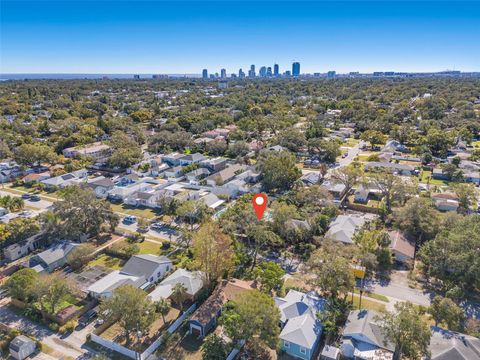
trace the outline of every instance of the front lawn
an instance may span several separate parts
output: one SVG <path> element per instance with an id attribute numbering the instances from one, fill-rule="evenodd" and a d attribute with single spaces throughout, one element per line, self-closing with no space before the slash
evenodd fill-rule
<path id="1" fill-rule="evenodd" d="M 449 182 L 449 181 L 434 179 L 432 177 L 432 172 L 430 171 L 422 170 L 420 176 L 420 183 L 423 183 L 438 186 L 448 186 Z"/>
<path id="2" fill-rule="evenodd" d="M 131 215 L 141 218 L 145 218 L 150 220 L 156 218 L 154 217 L 158 217 L 161 213 L 159 209 L 154 210 L 156 209 L 138 207 L 134 207 L 123 204 L 120 204 L 110 203 L 113 211 L 119 213 Z"/>
<path id="3" fill-rule="evenodd" d="M 385 305 L 381 303 L 378 301 L 370 300 L 364 295 L 362 296 L 361 307 L 362 309 L 375 310 L 373 311 L 381 312 L 385 310 L 386 309 Z M 360 299 L 359 295 L 354 295 L 353 300 L 353 308 L 355 309 L 359 309 Z M 351 300 L 351 295 L 349 295 L 349 300 Z"/>
<path id="4" fill-rule="evenodd" d="M 87 266 L 90 267 L 99 266 L 109 268 L 113 270 L 119 270 L 123 266 L 126 261 L 122 259 L 103 254 L 88 263 Z"/>
<path id="5" fill-rule="evenodd" d="M 154 242 L 146 240 L 142 241 L 144 242 L 139 243 L 135 243 L 139 248 L 139 254 L 150 254 L 159 256 L 162 255 L 161 244 Z M 122 240 L 117 243 L 117 244 L 121 246 L 128 244 L 129 244 L 126 240 Z"/>

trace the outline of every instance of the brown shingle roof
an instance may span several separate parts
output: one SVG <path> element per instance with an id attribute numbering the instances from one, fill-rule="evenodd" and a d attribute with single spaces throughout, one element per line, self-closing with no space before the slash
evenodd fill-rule
<path id="1" fill-rule="evenodd" d="M 256 284 L 252 281 L 246 281 L 235 279 L 224 280 L 219 284 L 217 286 L 210 297 L 198 308 L 190 319 L 198 322 L 203 325 L 206 325 L 221 309 L 226 302 L 229 301 L 238 299 L 239 295 L 248 290 L 256 289 Z"/>
<path id="2" fill-rule="evenodd" d="M 391 241 L 391 246 L 390 244 L 391 249 L 396 251 L 412 259 L 414 258 L 415 251 L 415 247 L 413 243 L 408 240 L 403 234 L 402 232 L 398 231 L 393 231 L 389 233 Z"/>

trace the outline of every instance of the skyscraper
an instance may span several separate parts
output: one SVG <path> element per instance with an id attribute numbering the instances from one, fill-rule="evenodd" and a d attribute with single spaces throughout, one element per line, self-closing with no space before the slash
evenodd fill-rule
<path id="1" fill-rule="evenodd" d="M 276 77 L 280 76 L 279 75 L 279 66 L 278 64 L 274 64 L 274 70 L 273 75 Z"/>
<path id="2" fill-rule="evenodd" d="M 267 71 L 266 67 L 264 66 L 262 66 L 259 70 L 259 76 L 262 77 L 266 77 Z"/>
<path id="3" fill-rule="evenodd" d="M 269 67 L 268 66 L 266 76 L 268 77 L 272 77 L 272 69 L 273 68 Z"/>
<path id="4" fill-rule="evenodd" d="M 202 73 L 202 77 L 203 79 L 207 79 L 208 77 L 208 71 L 207 69 L 203 69 Z"/>
<path id="5" fill-rule="evenodd" d="M 248 73 L 249 78 L 250 77 L 254 77 L 256 76 L 255 69 L 255 65 L 252 64 Z"/>
<path id="6" fill-rule="evenodd" d="M 226 69 L 221 69 L 221 78 L 226 78 Z"/>
<path id="7" fill-rule="evenodd" d="M 293 62 L 292 67 L 292 76 L 299 76 L 300 74 L 300 63 L 298 62 Z"/>
<path id="8" fill-rule="evenodd" d="M 241 68 L 240 67 L 238 74 L 239 78 L 245 78 L 245 74 Z"/>

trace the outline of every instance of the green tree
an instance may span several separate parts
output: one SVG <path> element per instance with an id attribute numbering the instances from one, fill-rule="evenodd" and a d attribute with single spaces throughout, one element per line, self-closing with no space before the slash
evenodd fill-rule
<path id="1" fill-rule="evenodd" d="M 94 236 L 99 234 L 104 224 L 108 224 L 112 232 L 118 224 L 119 218 L 112 210 L 110 204 L 103 200 L 97 199 L 93 191 L 90 189 L 77 186 L 72 186 L 67 188 L 62 201 L 55 202 L 53 206 L 53 212 L 61 221 L 59 224 L 61 233 L 66 237 L 78 240 L 85 236 Z"/>
<path id="2" fill-rule="evenodd" d="M 212 222 L 206 222 L 201 225 L 198 231 L 194 234 L 192 248 L 194 264 L 197 268 L 205 273 L 207 286 L 213 286 L 217 280 L 230 271 L 234 264 L 235 255 L 232 240 L 228 235 L 224 234 L 218 225 Z"/>
<path id="3" fill-rule="evenodd" d="M 373 149 L 374 149 L 376 145 L 386 144 L 386 139 L 387 139 L 385 135 L 381 132 L 376 130 L 367 130 L 361 134 L 360 139 L 369 142 L 372 148 Z"/>
<path id="4" fill-rule="evenodd" d="M 290 189 L 296 181 L 301 176 L 301 171 L 297 168 L 294 156 L 288 152 L 283 151 L 281 152 L 270 152 L 266 154 L 262 154 L 259 159 L 258 166 L 262 174 L 262 184 L 267 191 L 275 190 L 279 190 L 281 191 Z"/>
<path id="5" fill-rule="evenodd" d="M 186 292 L 187 290 L 185 286 L 181 283 L 176 283 L 172 288 L 172 292 L 171 297 L 174 303 L 181 309 L 183 309 L 183 305 L 186 299 Z"/>
<path id="6" fill-rule="evenodd" d="M 430 328 L 424 321 L 418 309 L 412 304 L 408 302 L 399 302 L 394 305 L 396 311 L 383 313 L 378 319 L 379 323 L 387 341 L 392 343 L 395 347 L 393 360 L 399 360 L 405 357 L 406 358 L 418 360 L 425 356 L 429 356 L 429 347 L 431 335 Z"/>
<path id="7" fill-rule="evenodd" d="M 345 186 L 345 194 L 349 194 L 351 189 L 362 179 L 363 175 L 363 169 L 361 164 L 357 162 L 354 162 L 349 165 L 341 167 L 333 171 L 332 176 L 333 179 L 341 183 Z"/>
<path id="8" fill-rule="evenodd" d="M 36 219 L 32 218 L 15 218 L 9 222 L 6 226 L 7 230 L 9 233 L 8 241 L 11 243 L 16 243 L 24 240 L 38 233 L 40 229 L 40 227 Z"/>
<path id="9" fill-rule="evenodd" d="M 87 264 L 90 260 L 94 251 L 94 247 L 90 244 L 81 244 L 73 249 L 67 256 L 67 263 L 75 270 L 80 269 Z"/>
<path id="10" fill-rule="evenodd" d="M 69 296 L 73 295 L 76 291 L 74 285 L 64 277 L 56 273 L 46 275 L 42 275 L 40 279 L 35 284 L 33 288 L 33 294 L 42 308 L 42 310 L 51 314 L 55 314 L 57 310 L 58 305 Z"/>
<path id="11" fill-rule="evenodd" d="M 280 314 L 272 297 L 257 290 L 250 290 L 241 294 L 231 308 L 225 311 L 220 318 L 220 322 L 224 327 L 227 335 L 235 341 L 244 340 L 248 342 L 257 337 L 271 348 L 276 348 L 278 343 Z"/>
<path id="12" fill-rule="evenodd" d="M 475 189 L 472 184 L 459 183 L 457 184 L 452 184 L 451 187 L 453 191 L 454 191 L 458 198 L 459 203 L 459 207 L 457 211 L 462 214 L 467 214 L 473 204 L 476 200 Z"/>
<path id="13" fill-rule="evenodd" d="M 274 262 L 264 262 L 254 270 L 254 275 L 256 279 L 260 282 L 261 286 L 261 290 L 270 295 L 273 291 L 278 291 L 282 288 L 283 282 L 283 276 L 285 275 L 285 271 L 277 264 Z"/>
<path id="14" fill-rule="evenodd" d="M 394 212 L 394 220 L 397 226 L 408 234 L 417 239 L 417 243 L 420 244 L 433 238 L 438 231 L 441 218 L 440 212 L 436 210 L 431 200 L 420 197 L 419 198 L 413 197 L 407 201 L 405 205 Z"/>
<path id="15" fill-rule="evenodd" d="M 117 324 L 124 330 L 127 344 L 131 342 L 131 335 L 133 331 L 139 331 L 144 333 L 155 319 L 155 308 L 146 292 L 132 285 L 124 285 L 115 289 L 111 297 L 103 300 L 100 305 L 100 311 L 108 313 L 110 318 L 117 319 Z"/>
<path id="16" fill-rule="evenodd" d="M 4 196 L 0 196 L 0 207 L 2 207 L 10 211 L 10 212 L 14 212 L 22 210 L 24 207 L 24 203 L 23 199 L 19 197 L 15 197 L 8 195 Z"/>
<path id="17" fill-rule="evenodd" d="M 120 131 L 116 131 L 112 136 L 110 140 L 110 145 L 112 149 L 112 153 L 108 161 L 109 166 L 114 167 L 118 167 L 122 169 L 125 169 L 141 161 L 142 159 L 142 151 L 140 146 L 135 139 Z"/>
<path id="18" fill-rule="evenodd" d="M 201 346 L 202 360 L 223 360 L 227 358 L 228 354 L 228 348 L 225 340 L 221 337 L 215 334 L 209 334 L 204 340 Z"/>
<path id="19" fill-rule="evenodd" d="M 446 324 L 449 330 L 458 331 L 462 331 L 462 325 L 465 319 L 465 315 L 463 309 L 456 305 L 451 299 L 447 298 L 443 298 L 437 295 L 433 300 L 431 305 L 428 310 L 435 322 L 435 326 L 438 326 L 440 324 Z"/>
<path id="20" fill-rule="evenodd" d="M 339 244 L 329 239 L 324 239 L 321 247 L 312 254 L 306 265 L 308 270 L 314 277 L 311 281 L 313 285 L 333 299 L 338 298 L 339 294 L 343 292 L 345 299 L 350 291 L 354 288 L 354 278 L 351 269 L 349 260 L 345 255 L 345 249 Z"/>
<path id="21" fill-rule="evenodd" d="M 171 307 L 171 304 L 169 299 L 161 298 L 161 299 L 155 302 L 154 304 L 156 313 L 157 313 L 161 314 L 163 321 L 164 325 L 166 323 L 165 316 L 168 315 L 169 312 Z"/>
<path id="22" fill-rule="evenodd" d="M 40 164 L 41 162 L 45 162 L 53 164 L 57 161 L 57 156 L 54 152 L 49 146 L 41 144 L 22 144 L 15 149 L 14 154 L 14 158 L 19 164 L 31 167 L 32 166 Z"/>
<path id="23" fill-rule="evenodd" d="M 177 207 L 176 211 L 176 215 L 180 217 L 184 221 L 188 223 L 190 227 L 191 232 L 195 223 L 202 221 L 205 217 L 207 213 L 207 205 L 202 201 L 189 200 L 182 203 Z"/>
<path id="24" fill-rule="evenodd" d="M 38 281 L 39 276 L 37 272 L 30 268 L 24 268 L 26 269 L 21 269 L 12 274 L 8 279 L 5 285 L 11 297 L 26 302 L 32 294 L 32 290 L 34 286 Z"/>

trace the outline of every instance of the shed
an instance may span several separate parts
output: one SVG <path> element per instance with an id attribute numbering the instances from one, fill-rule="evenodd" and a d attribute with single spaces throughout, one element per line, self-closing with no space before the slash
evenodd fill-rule
<path id="1" fill-rule="evenodd" d="M 25 359 L 29 356 L 34 353 L 36 349 L 36 345 L 35 341 L 23 335 L 19 335 L 13 339 L 10 343 L 9 347 L 10 355 L 17 360 L 21 360 Z"/>

